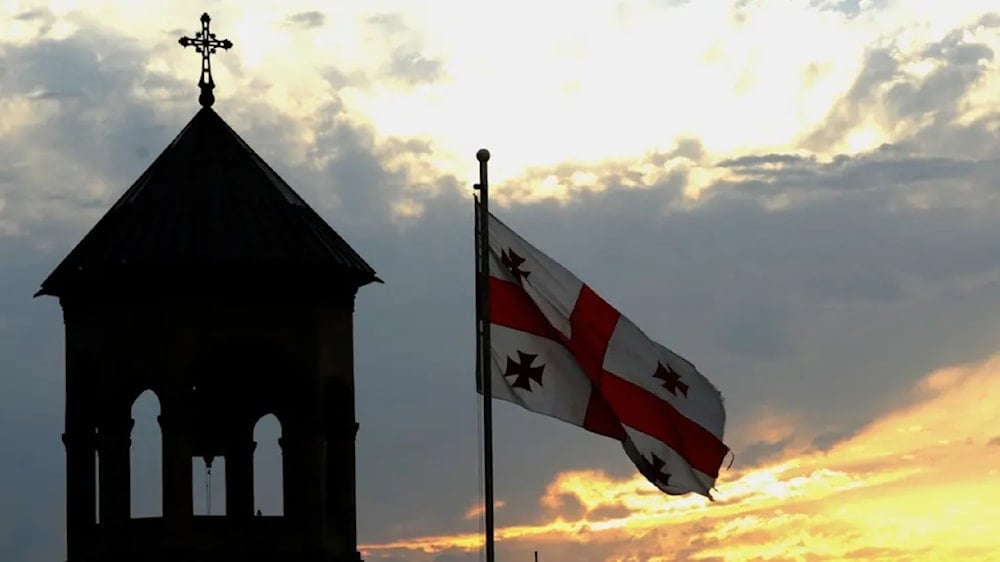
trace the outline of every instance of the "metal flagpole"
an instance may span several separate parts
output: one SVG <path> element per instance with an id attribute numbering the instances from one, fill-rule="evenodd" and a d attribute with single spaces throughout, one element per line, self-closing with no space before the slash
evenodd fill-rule
<path id="1" fill-rule="evenodd" d="M 483 357 L 482 348 L 481 329 L 482 307 L 482 270 L 480 228 L 480 205 L 479 198 L 474 195 L 474 237 L 475 271 L 474 285 L 475 289 L 475 314 L 476 348 L 475 355 L 476 361 L 475 372 L 477 393 L 482 393 L 482 361 Z M 482 476 L 480 469 L 480 477 Z"/>
<path id="2" fill-rule="evenodd" d="M 479 216 L 479 265 L 480 271 L 478 296 L 479 300 L 480 341 L 479 345 L 484 417 L 484 479 L 485 491 L 484 496 L 486 562 L 495 562 L 494 533 L 493 455 L 492 414 L 492 372 L 491 365 L 489 285 L 489 218 L 487 164 L 491 154 L 485 149 L 481 149 L 475 154 L 479 164 L 479 182 L 475 187 L 480 193 Z"/>
<path id="3" fill-rule="evenodd" d="M 477 395 L 482 393 L 482 368 L 483 362 L 481 320 L 482 310 L 482 277 L 480 243 L 480 204 L 478 196 L 474 195 L 474 250 L 475 272 L 474 276 L 475 298 L 475 337 L 476 341 L 475 360 L 475 379 Z M 481 403 L 477 409 L 477 467 L 478 499 L 485 506 L 484 491 L 483 434 L 483 412 Z M 479 532 L 484 534 L 485 528 L 485 508 L 479 517 Z"/>

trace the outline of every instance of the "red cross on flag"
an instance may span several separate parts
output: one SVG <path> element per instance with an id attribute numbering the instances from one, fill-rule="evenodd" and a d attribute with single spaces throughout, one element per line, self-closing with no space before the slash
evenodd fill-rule
<path id="1" fill-rule="evenodd" d="M 698 493 L 709 497 L 728 448 L 723 442 L 725 415 L 721 394 L 691 363 L 651 339 L 569 271 L 528 243 L 491 214 L 489 218 L 490 273 L 489 288 L 491 386 L 494 397 L 621 441 L 629 458 L 649 481 L 668 494 Z"/>

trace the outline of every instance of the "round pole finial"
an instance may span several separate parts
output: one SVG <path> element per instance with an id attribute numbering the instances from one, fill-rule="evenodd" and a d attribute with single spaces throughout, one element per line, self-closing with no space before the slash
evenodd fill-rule
<path id="1" fill-rule="evenodd" d="M 199 103 L 202 107 L 211 107 L 214 103 L 215 97 L 211 90 L 212 86 L 210 85 L 202 85 L 201 88 L 201 92 L 198 99 Z"/>
<path id="2" fill-rule="evenodd" d="M 481 149 L 477 151 L 476 156 L 477 160 L 481 162 L 487 162 L 490 158 L 490 152 L 486 149 Z"/>

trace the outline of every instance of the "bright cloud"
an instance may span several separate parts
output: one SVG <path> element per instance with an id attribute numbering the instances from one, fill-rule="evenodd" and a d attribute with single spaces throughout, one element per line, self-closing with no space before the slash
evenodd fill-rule
<path id="1" fill-rule="evenodd" d="M 304 154 L 332 99 L 341 101 L 350 120 L 371 127 L 376 144 L 411 138 L 429 139 L 434 153 L 405 155 L 417 184 L 442 175 L 474 178 L 474 151 L 484 144 L 493 151 L 492 173 L 501 197 L 564 197 L 578 186 L 601 190 L 601 182 L 565 181 L 541 171 L 560 167 L 641 169 L 649 154 L 666 153 L 682 138 L 698 138 L 709 162 L 749 152 L 786 152 L 799 150 L 814 131 L 821 130 L 865 72 L 871 50 L 886 48 L 900 69 L 879 85 L 883 92 L 904 83 L 918 86 L 942 63 L 928 54 L 937 43 L 958 32 L 958 44 L 978 43 L 1000 48 L 1000 32 L 987 17 L 993 2 L 860 2 L 857 13 L 843 9 L 844 2 L 797 2 L 786 0 L 600 3 L 515 1 L 502 4 L 469 1 L 346 3 L 331 5 L 299 1 L 223 5 L 212 13 L 217 32 L 233 40 L 236 48 L 215 58 L 220 106 L 235 96 L 259 101 L 296 119 L 301 128 L 298 151 Z M 175 34 L 195 32 L 200 4 L 188 1 L 157 4 L 97 1 L 54 3 L 48 6 L 14 2 L 0 12 L 14 23 L 0 40 L 11 45 L 64 36 L 83 27 L 101 26 L 148 48 L 148 67 L 194 84 L 197 72 L 193 54 L 177 47 Z M 823 146 L 810 143 L 811 151 L 822 159 L 840 152 L 855 153 L 904 139 L 927 124 L 928 115 L 902 116 L 884 112 L 875 102 L 849 119 L 844 134 Z M 962 96 L 959 120 L 968 121 L 997 110 L 998 62 L 989 57 L 980 63 L 991 69 Z M 639 173 L 638 184 L 647 186 L 678 169 L 693 179 L 687 195 L 695 196 L 724 174 L 683 160 Z"/>

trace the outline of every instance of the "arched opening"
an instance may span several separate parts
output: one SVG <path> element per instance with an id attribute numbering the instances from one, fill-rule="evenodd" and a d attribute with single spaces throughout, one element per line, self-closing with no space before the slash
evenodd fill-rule
<path id="1" fill-rule="evenodd" d="M 162 517 L 162 456 L 161 433 L 157 419 L 160 413 L 160 403 L 155 393 L 148 389 L 134 401 L 131 410 L 131 415 L 134 422 L 131 434 L 130 461 L 131 489 L 131 517 Z"/>
<path id="2" fill-rule="evenodd" d="M 278 441 L 281 436 L 281 425 L 276 416 L 270 414 L 264 416 L 256 423 L 253 434 L 256 445 L 254 453 L 254 512 L 267 516 L 283 515 L 284 510 L 283 497 L 283 484 L 282 455 Z"/>
<path id="3" fill-rule="evenodd" d="M 192 458 L 192 489 L 193 515 L 205 515 L 222 516 L 226 514 L 226 503 L 225 458 L 221 456 L 211 458 L 211 464 L 203 457 Z"/>

